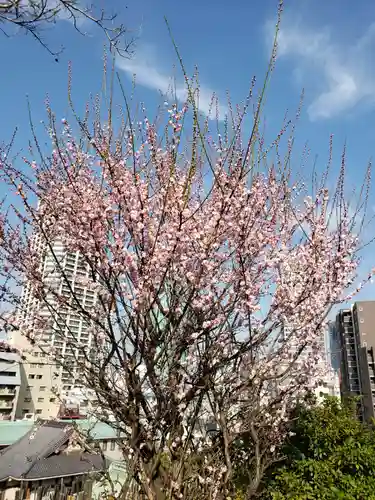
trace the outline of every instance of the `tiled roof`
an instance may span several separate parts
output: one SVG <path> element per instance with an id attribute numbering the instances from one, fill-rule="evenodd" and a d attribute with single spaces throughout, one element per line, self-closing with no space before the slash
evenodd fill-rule
<path id="1" fill-rule="evenodd" d="M 38 479 L 60 477 L 85 474 L 92 471 L 103 471 L 105 468 L 105 464 L 102 457 L 98 455 L 86 453 L 81 454 L 63 455 L 54 455 L 42 460 L 38 460 L 32 468 L 27 473 L 24 477 L 25 479 L 34 480 Z"/>
<path id="2" fill-rule="evenodd" d="M 70 436 L 74 431 L 73 427 L 63 422 L 39 422 L 26 434 L 13 444 L 4 449 L 0 456 L 0 481 L 4 480 L 10 477 L 18 478 L 23 477 L 30 471 L 37 461 L 47 457 L 59 449 L 63 444 L 67 442 Z"/>
<path id="3" fill-rule="evenodd" d="M 99 471 L 105 469 L 105 463 L 100 455 L 78 452 L 67 455 L 55 454 L 61 447 L 67 443 L 74 431 L 74 427 L 70 422 L 62 421 L 40 421 L 30 428 L 26 434 L 13 444 L 2 451 L 0 458 L 0 481 L 6 480 L 10 477 L 17 479 L 28 479 L 33 480 L 54 477 L 59 477 L 84 474 L 94 470 Z"/>

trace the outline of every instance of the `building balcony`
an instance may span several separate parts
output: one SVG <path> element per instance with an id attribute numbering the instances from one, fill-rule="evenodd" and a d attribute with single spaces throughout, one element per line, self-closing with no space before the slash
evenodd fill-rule
<path id="1" fill-rule="evenodd" d="M 16 392 L 16 390 L 15 388 L 9 389 L 11 388 L 0 388 L 0 396 L 8 395 L 10 396 L 14 396 Z"/>
<path id="2" fill-rule="evenodd" d="M 13 401 L 1 401 L 0 399 L 0 410 L 5 409 L 11 409 L 13 406 Z"/>

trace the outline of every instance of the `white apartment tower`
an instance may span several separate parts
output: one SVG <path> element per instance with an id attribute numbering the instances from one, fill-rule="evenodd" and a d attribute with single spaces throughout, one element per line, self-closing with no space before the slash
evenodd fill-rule
<path id="1" fill-rule="evenodd" d="M 87 266 L 78 251 L 74 252 L 67 251 L 61 241 L 54 241 L 50 247 L 37 235 L 33 242 L 35 249 L 40 256 L 40 269 L 46 292 L 44 299 L 35 298 L 32 283 L 26 282 L 22 292 L 20 309 L 18 313 L 20 331 L 12 335 L 14 343 L 25 348 L 25 342 L 29 344 L 28 349 L 31 353 L 30 363 L 25 364 L 27 378 L 34 375 L 43 381 L 43 392 L 47 386 L 60 394 L 82 385 L 82 380 L 80 367 L 93 357 L 92 340 L 87 321 L 83 311 L 90 311 L 95 305 L 96 294 L 89 279 L 89 274 Z M 26 326 L 28 331 L 35 329 L 36 341 L 34 346 L 22 335 L 22 331 Z M 39 395 L 40 389 L 34 383 L 35 391 L 27 398 L 32 400 L 34 408 L 41 409 L 34 403 L 43 396 Z M 44 374 L 33 373 L 32 368 L 38 367 L 49 364 L 49 368 L 44 366 Z M 37 317 L 47 321 L 42 327 L 38 322 Z M 39 413 L 43 417 L 46 412 L 43 408 Z M 52 349 L 53 355 L 47 355 Z M 50 395 L 49 400 L 55 399 Z"/>

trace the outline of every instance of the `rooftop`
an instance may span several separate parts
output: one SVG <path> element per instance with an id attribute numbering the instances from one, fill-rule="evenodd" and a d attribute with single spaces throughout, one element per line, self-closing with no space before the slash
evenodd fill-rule
<path id="1" fill-rule="evenodd" d="M 30 430 L 35 424 L 35 422 L 28 420 L 20 420 L 16 421 L 0 421 L 0 447 L 10 446 L 30 431 Z M 107 424 L 90 420 L 75 420 L 74 422 L 77 427 L 85 433 L 88 433 L 93 440 L 116 439 L 116 430 Z M 65 425 L 71 421 L 64 420 Z"/>
<path id="2" fill-rule="evenodd" d="M 105 467 L 105 463 L 100 455 L 89 453 L 84 449 L 78 449 L 78 453 L 70 454 L 64 454 L 61 450 L 67 450 L 75 431 L 73 426 L 70 422 L 52 421 L 39 421 L 30 426 L 26 434 L 2 451 L 0 458 L 0 482 L 12 478 L 16 480 L 28 479 L 33 480 L 84 474 L 93 471 L 102 471 Z"/>

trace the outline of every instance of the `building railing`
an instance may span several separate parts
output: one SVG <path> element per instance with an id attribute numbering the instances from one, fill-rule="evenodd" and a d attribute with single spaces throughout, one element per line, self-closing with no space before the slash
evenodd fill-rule
<path id="1" fill-rule="evenodd" d="M 16 391 L 16 389 L 14 388 L 0 388 L 0 396 L 3 395 L 15 395 Z"/>
<path id="2" fill-rule="evenodd" d="M 13 401 L 0 401 L 0 408 L 12 408 L 13 406 Z"/>

